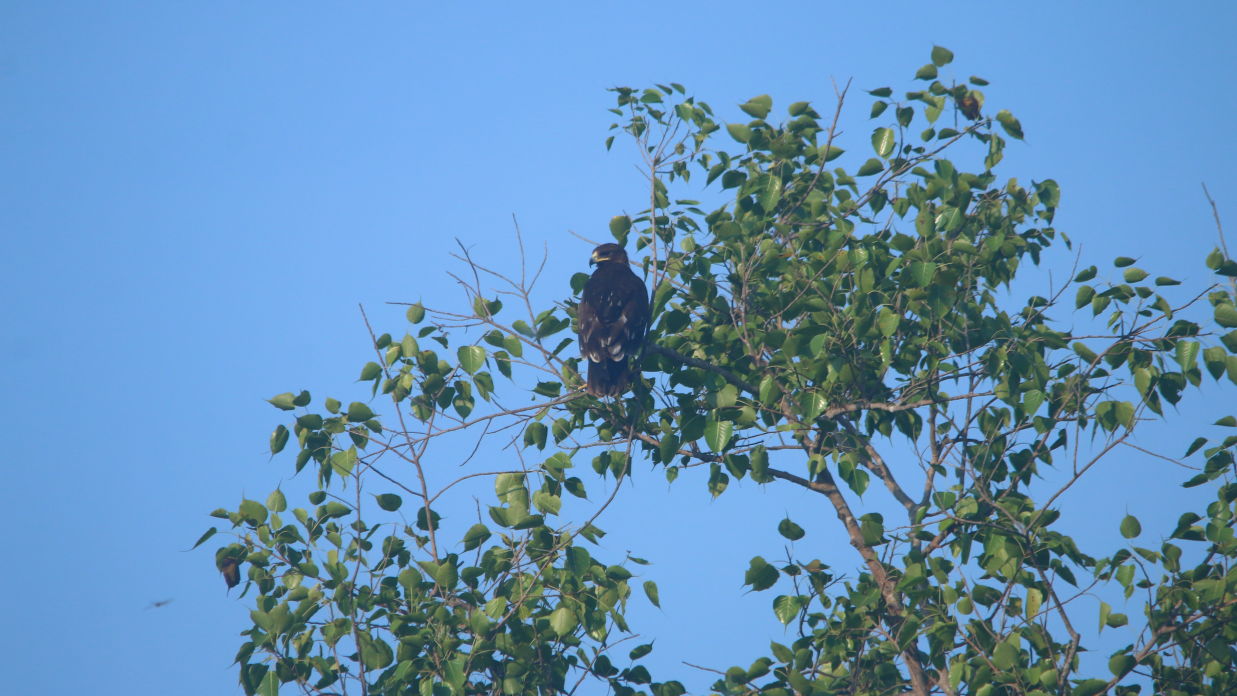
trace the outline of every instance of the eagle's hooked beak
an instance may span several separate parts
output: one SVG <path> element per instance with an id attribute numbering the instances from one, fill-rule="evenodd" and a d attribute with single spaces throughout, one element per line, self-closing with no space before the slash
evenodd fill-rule
<path id="1" fill-rule="evenodd" d="M 598 252 L 594 251 L 590 258 L 589 265 L 592 266 L 604 261 L 608 260 L 608 257 L 600 254 Z"/>

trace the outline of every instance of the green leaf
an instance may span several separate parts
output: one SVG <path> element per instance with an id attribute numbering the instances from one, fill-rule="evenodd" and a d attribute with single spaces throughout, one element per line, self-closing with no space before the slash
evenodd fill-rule
<path id="1" fill-rule="evenodd" d="M 1141 526 L 1139 521 L 1136 517 L 1127 514 L 1123 519 L 1120 525 L 1120 531 L 1123 537 L 1127 539 L 1135 538 L 1141 534 Z"/>
<path id="2" fill-rule="evenodd" d="M 932 80 L 937 78 L 938 74 L 937 66 L 931 63 L 923 65 L 915 74 L 915 79 L 926 80 Z"/>
<path id="3" fill-rule="evenodd" d="M 777 380 L 773 376 L 769 375 L 764 377 L 761 381 L 758 387 L 758 399 L 761 405 L 771 408 L 777 407 L 777 401 L 780 400 L 780 391 L 777 384 Z"/>
<path id="4" fill-rule="evenodd" d="M 470 375 L 476 373 L 484 364 L 486 356 L 486 350 L 480 346 L 474 345 L 463 346 L 458 349 L 457 354 L 461 368 Z"/>
<path id="5" fill-rule="evenodd" d="M 416 303 L 409 307 L 406 313 L 406 319 L 411 323 L 416 324 L 421 322 L 425 315 L 425 309 L 421 303 Z"/>
<path id="6" fill-rule="evenodd" d="M 1071 346 L 1074 352 L 1082 358 L 1086 363 L 1094 363 L 1098 356 L 1085 344 L 1079 341 L 1072 344 Z"/>
<path id="7" fill-rule="evenodd" d="M 1220 337 L 1220 342 L 1230 353 L 1237 354 L 1237 331 L 1230 331 L 1221 336 Z"/>
<path id="8" fill-rule="evenodd" d="M 464 684 L 467 678 L 465 658 L 457 656 L 452 659 L 448 660 L 444 663 L 443 678 L 446 683 L 450 688 L 451 694 L 464 694 Z"/>
<path id="9" fill-rule="evenodd" d="M 729 476 L 723 471 L 718 463 L 712 463 L 710 466 L 710 473 L 707 482 L 707 487 L 711 495 L 715 498 L 724 492 L 728 486 L 729 480 Z"/>
<path id="10" fill-rule="evenodd" d="M 740 105 L 740 109 L 749 115 L 757 119 L 763 119 L 767 117 L 772 107 L 772 98 L 768 95 L 761 95 L 748 100 L 746 103 Z"/>
<path id="11" fill-rule="evenodd" d="M 402 506 L 402 498 L 396 494 L 387 493 L 374 496 L 380 508 L 387 511 L 396 511 Z"/>
<path id="12" fill-rule="evenodd" d="M 349 406 L 347 414 L 348 420 L 355 423 L 367 421 L 373 418 L 374 414 L 366 404 L 359 402 L 352 402 Z"/>
<path id="13" fill-rule="evenodd" d="M 282 424 L 276 427 L 271 436 L 269 445 L 271 453 L 275 454 L 283 450 L 289 438 L 289 430 Z"/>
<path id="14" fill-rule="evenodd" d="M 787 625 L 797 617 L 806 602 L 804 597 L 799 595 L 780 595 L 774 599 L 773 604 L 774 613 L 783 625 Z"/>
<path id="15" fill-rule="evenodd" d="M 1197 437 L 1186 450 L 1184 457 L 1188 457 L 1191 455 L 1208 442 L 1207 438 L 1201 437 Z"/>
<path id="16" fill-rule="evenodd" d="M 1027 589 L 1024 607 L 1026 620 L 1031 620 L 1039 614 L 1044 595 L 1041 590 L 1032 587 Z"/>
<path id="17" fill-rule="evenodd" d="M 877 323 L 882 336 L 887 338 L 892 336 L 896 332 L 900 322 L 900 317 L 887 306 L 881 308 L 878 314 Z"/>
<path id="18" fill-rule="evenodd" d="M 728 443 L 733 433 L 734 425 L 731 421 L 721 420 L 717 420 L 715 415 L 711 415 L 705 426 L 704 433 L 706 443 L 712 452 L 722 452 Z"/>
<path id="19" fill-rule="evenodd" d="M 283 512 L 287 507 L 285 495 L 277 487 L 268 497 L 266 503 L 267 509 L 276 513 Z"/>
<path id="20" fill-rule="evenodd" d="M 1011 670 L 1017 662 L 1018 656 L 1018 649 L 1016 644 L 1017 638 L 1011 638 L 998 643 L 992 653 L 992 660 L 994 665 L 999 669 L 1005 671 Z"/>
<path id="21" fill-rule="evenodd" d="M 733 123 L 726 126 L 728 132 L 735 141 L 742 143 L 746 143 L 750 141 L 752 136 L 752 132 L 750 127 L 744 124 Z"/>
<path id="22" fill-rule="evenodd" d="M 196 548 L 216 534 L 218 530 L 213 526 L 203 533 L 191 548 L 192 549 Z"/>
<path id="23" fill-rule="evenodd" d="M 1115 676 L 1122 676 L 1128 673 L 1135 666 L 1136 662 L 1135 658 L 1131 655 L 1122 653 L 1111 656 L 1108 663 L 1108 667 L 1111 673 Z"/>
<path id="24" fill-rule="evenodd" d="M 336 452 L 330 456 L 330 463 L 333 471 L 343 476 L 347 476 L 351 474 L 357 460 L 356 448 L 352 447 L 347 450 Z"/>
<path id="25" fill-rule="evenodd" d="M 869 176 L 883 171 L 884 167 L 883 163 L 878 158 L 870 158 L 862 165 L 856 173 L 856 176 Z"/>
<path id="26" fill-rule="evenodd" d="M 910 264 L 908 268 L 908 272 L 916 287 L 926 288 L 931 285 L 937 267 L 936 263 L 915 261 Z"/>
<path id="27" fill-rule="evenodd" d="M 1023 140 L 1023 132 L 1020 122 L 1007 110 L 1002 110 L 997 114 L 996 118 L 1007 134 L 1016 139 Z"/>
<path id="28" fill-rule="evenodd" d="M 320 414 L 306 414 L 297 418 L 296 423 L 299 427 L 308 430 L 315 430 L 323 428 L 324 420 Z"/>
<path id="29" fill-rule="evenodd" d="M 617 581 L 624 581 L 632 577 L 632 573 L 624 567 L 617 565 L 611 565 L 606 568 L 606 575 L 609 579 Z"/>
<path id="30" fill-rule="evenodd" d="M 1237 327 L 1237 309 L 1231 304 L 1223 303 L 1216 306 L 1214 314 L 1215 321 L 1222 327 L 1230 328 Z"/>
<path id="31" fill-rule="evenodd" d="M 1077 310 L 1091 303 L 1096 294 L 1093 287 L 1086 285 L 1080 285 L 1076 293 L 1075 306 Z"/>
<path id="32" fill-rule="evenodd" d="M 1122 274 L 1126 283 L 1135 283 L 1143 280 L 1149 275 L 1147 272 L 1137 268 L 1129 268 Z"/>
<path id="33" fill-rule="evenodd" d="M 1217 380 L 1221 378 L 1225 373 L 1227 366 L 1227 355 L 1225 349 L 1221 346 L 1212 346 L 1203 350 L 1203 361 L 1212 377 Z"/>
<path id="34" fill-rule="evenodd" d="M 881 158 L 888 158 L 893 151 L 896 143 L 895 135 L 893 129 L 882 127 L 874 130 L 871 139 L 872 144 L 875 151 Z"/>
<path id="35" fill-rule="evenodd" d="M 1045 394 L 1038 390 L 1030 390 L 1023 395 L 1023 401 L 1022 405 L 1024 414 L 1029 417 L 1035 414 L 1045 399 Z"/>
<path id="36" fill-rule="evenodd" d="M 562 384 L 559 382 L 538 382 L 533 389 L 533 392 L 540 395 L 550 397 L 557 397 L 562 389 Z"/>
<path id="37" fill-rule="evenodd" d="M 382 376 L 382 368 L 376 362 L 370 361 L 363 368 L 357 381 L 369 381 L 377 379 Z"/>
<path id="38" fill-rule="evenodd" d="M 400 344 L 400 355 L 406 358 L 414 358 L 417 354 L 419 349 L 415 338 L 411 335 L 405 334 Z"/>
<path id="39" fill-rule="evenodd" d="M 515 508 L 519 508 L 526 512 L 529 504 L 529 494 L 525 484 L 525 476 L 521 473 L 504 473 L 495 477 L 495 491 L 499 500 Z"/>
<path id="40" fill-rule="evenodd" d="M 829 162 L 834 160 L 841 156 L 845 151 L 844 149 L 833 145 L 829 145 L 826 152 L 823 155 L 825 161 Z M 825 149 L 823 145 L 821 150 Z"/>
<path id="41" fill-rule="evenodd" d="M 265 522 L 268 515 L 268 509 L 260 503 L 252 500 L 244 499 L 240 505 L 238 511 L 242 518 L 256 526 Z"/>
<path id="42" fill-rule="evenodd" d="M 279 687 L 280 683 L 276 671 L 268 671 L 263 677 L 261 682 L 255 692 L 256 696 L 279 696 Z"/>
<path id="43" fill-rule="evenodd" d="M 629 231 L 632 225 L 631 218 L 625 215 L 613 216 L 609 223 L 609 229 L 613 237 L 620 240 L 626 240 Z"/>
<path id="44" fill-rule="evenodd" d="M 1177 342 L 1175 353 L 1176 360 L 1183 370 L 1189 371 L 1195 368 L 1200 346 L 1199 342 L 1182 340 Z"/>
<path id="45" fill-rule="evenodd" d="M 933 46 L 931 53 L 931 59 L 933 64 L 938 67 L 942 67 L 947 64 L 953 61 L 954 56 L 953 52 L 948 49 L 941 46 Z"/>
<path id="46" fill-rule="evenodd" d="M 484 611 L 486 615 L 492 619 L 499 619 L 507 612 L 507 598 L 499 596 L 491 599 L 485 604 Z"/>
<path id="47" fill-rule="evenodd" d="M 1096 266 L 1093 265 L 1080 272 L 1075 276 L 1074 281 L 1079 283 L 1088 281 L 1096 277 L 1098 271 Z"/>
<path id="48" fill-rule="evenodd" d="M 569 608 L 565 606 L 560 606 L 550 615 L 550 624 L 553 631 L 560 637 L 566 636 L 574 631 L 578 625 L 578 620 L 574 612 Z"/>
<path id="49" fill-rule="evenodd" d="M 525 446 L 535 446 L 539 449 L 544 449 L 547 439 L 548 429 L 545 424 L 538 421 L 534 421 L 529 423 L 525 431 L 523 441 Z"/>
<path id="50" fill-rule="evenodd" d="M 769 460 L 767 451 L 764 446 L 756 446 L 750 453 L 750 459 L 749 463 L 752 480 L 758 483 L 768 483 L 775 479 L 769 473 Z"/>
<path id="51" fill-rule="evenodd" d="M 1207 267 L 1212 270 L 1218 270 L 1225 261 L 1225 257 L 1218 247 L 1213 249 L 1206 258 L 1205 261 Z"/>
<path id="52" fill-rule="evenodd" d="M 649 580 L 643 583 L 643 589 L 650 602 L 656 607 L 660 608 L 659 595 L 658 587 L 654 581 Z"/>
<path id="53" fill-rule="evenodd" d="M 469 551 L 478 547 L 492 536 L 488 528 L 479 522 L 471 526 L 465 534 L 462 540 L 464 545 L 464 550 Z"/>
<path id="54" fill-rule="evenodd" d="M 279 409 L 287 411 L 295 409 L 294 401 L 295 397 L 291 392 L 285 392 L 277 395 L 267 400 L 270 403 Z"/>
<path id="55" fill-rule="evenodd" d="M 784 537 L 792 541 L 800 540 L 805 534 L 804 529 L 788 518 L 784 518 L 778 525 L 778 532 Z"/>
<path id="56" fill-rule="evenodd" d="M 868 513 L 860 517 L 860 530 L 865 544 L 871 546 L 879 545 L 885 541 L 884 536 L 883 517 L 878 513 Z"/>
<path id="57" fill-rule="evenodd" d="M 373 638 L 367 631 L 357 631 L 356 635 L 360 650 L 361 660 L 367 668 L 377 670 L 384 669 L 394 661 L 394 655 L 392 649 L 385 641 Z"/>
<path id="58" fill-rule="evenodd" d="M 775 584 L 779 574 L 777 569 L 765 561 L 762 557 L 756 556 L 750 561 L 749 568 L 745 573 L 744 584 L 751 585 L 753 591 L 761 591 L 767 589 Z"/>
<path id="59" fill-rule="evenodd" d="M 557 515 L 561 508 L 562 502 L 560 497 L 545 491 L 536 491 L 533 496 L 533 504 L 540 513 L 551 515 Z"/>

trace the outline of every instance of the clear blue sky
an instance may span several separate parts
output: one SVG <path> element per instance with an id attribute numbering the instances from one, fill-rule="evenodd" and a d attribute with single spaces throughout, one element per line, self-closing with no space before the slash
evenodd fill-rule
<path id="1" fill-rule="evenodd" d="M 760 93 L 832 104 L 831 77 L 864 89 L 907 80 L 937 43 L 955 50 L 957 75 L 980 74 L 993 82 L 987 98 L 1021 118 L 1028 141 L 1010 146 L 1002 171 L 1023 181 L 1055 177 L 1064 191 L 1058 224 L 1096 264 L 1124 252 L 1154 272 L 1200 281 L 1216 233 L 1198 183 L 1207 181 L 1231 229 L 1237 230 L 1237 147 L 1230 131 L 1237 101 L 1234 3 L 1010 3 L 763 3 L 588 3 L 0 2 L 0 259 L 2 420 L 8 423 L 7 565 L 0 578 L 8 694 L 240 694 L 230 662 L 247 622 L 247 604 L 226 596 L 209 548 L 183 553 L 209 524 L 210 509 L 264 496 L 292 471 L 288 459 L 267 460 L 265 440 L 281 416 L 262 399 L 294 388 L 345 396 L 369 349 L 355 306 L 365 302 L 380 327 L 402 331 L 399 312 L 381 308 L 384 301 L 459 302 L 447 256 L 456 237 L 499 265 L 508 261 L 514 213 L 531 245 L 551 247 L 543 297 L 567 292 L 569 274 L 584 267 L 590 247 L 568 231 L 600 239 L 610 216 L 643 207 L 643 185 L 631 149 L 604 150 L 611 86 L 676 80 L 732 118 L 735 104 Z M 612 556 L 628 549 L 652 560 L 666 610 L 639 614 L 665 665 L 699 691 L 712 679 L 676 666 L 678 659 L 721 667 L 746 659 L 780 633 L 768 609 L 771 597 L 740 592 L 747 557 L 781 548 L 773 526 L 785 509 L 802 522 L 830 522 L 815 502 L 783 489 L 742 486 L 710 504 L 701 481 L 681 479 L 671 490 L 647 473 L 635 491 L 648 505 L 603 522 Z M 1145 460 L 1115 462 L 1096 505 L 1095 543 L 1111 539 L 1123 510 L 1143 511 L 1181 474 Z M 866 98 L 853 100 L 843 117 L 858 148 L 870 132 Z M 808 558 L 843 542 L 810 529 L 796 552 Z M 1206 404 L 1183 415 L 1199 420 L 1233 403 L 1214 387 Z M 1193 430 L 1164 431 L 1172 449 Z"/>

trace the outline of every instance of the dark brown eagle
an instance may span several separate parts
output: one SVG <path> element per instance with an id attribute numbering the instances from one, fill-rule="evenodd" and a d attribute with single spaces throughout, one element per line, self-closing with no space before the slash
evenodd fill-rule
<path id="1" fill-rule="evenodd" d="M 619 244 L 609 243 L 598 246 L 592 253 L 590 265 L 596 264 L 597 268 L 584 286 L 578 312 L 580 354 L 589 361 L 587 384 L 588 391 L 595 396 L 618 396 L 625 392 L 637 368 L 631 365 L 632 359 L 639 359 L 649 319 L 649 302 L 645 285 L 629 266 L 627 252 Z"/>

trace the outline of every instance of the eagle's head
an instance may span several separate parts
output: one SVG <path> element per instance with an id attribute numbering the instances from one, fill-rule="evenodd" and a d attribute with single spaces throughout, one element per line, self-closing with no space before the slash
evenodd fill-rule
<path id="1" fill-rule="evenodd" d="M 624 248 L 618 244 L 612 243 L 605 243 L 595 248 L 592 253 L 589 265 L 599 264 L 607 262 L 624 264 L 628 264 L 628 257 Z"/>

